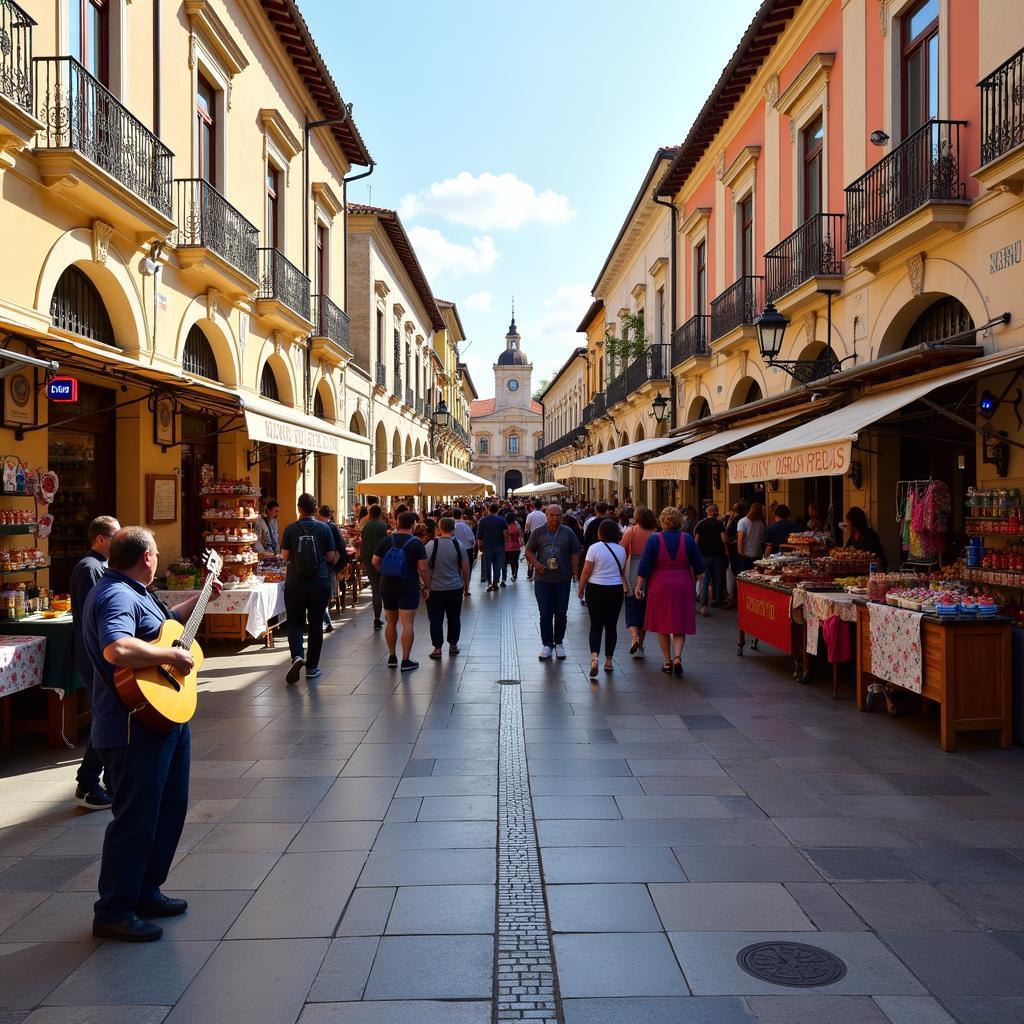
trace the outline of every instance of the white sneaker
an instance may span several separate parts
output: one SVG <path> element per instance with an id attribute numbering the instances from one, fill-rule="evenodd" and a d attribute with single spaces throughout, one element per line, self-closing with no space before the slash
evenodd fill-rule
<path id="1" fill-rule="evenodd" d="M 548 646 L 543 646 L 537 658 L 541 661 L 546 661 L 551 657 L 552 653 L 552 648 Z"/>
<path id="2" fill-rule="evenodd" d="M 556 658 L 560 660 L 565 660 L 567 656 L 564 646 L 561 644 L 556 644 L 554 650 Z"/>
<path id="3" fill-rule="evenodd" d="M 636 656 L 639 659 L 645 659 L 646 655 L 645 653 L 645 649 L 643 645 L 641 645 L 638 650 Z"/>

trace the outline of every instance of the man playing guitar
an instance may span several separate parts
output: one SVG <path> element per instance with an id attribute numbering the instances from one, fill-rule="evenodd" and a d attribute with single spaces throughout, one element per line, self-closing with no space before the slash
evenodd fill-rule
<path id="1" fill-rule="evenodd" d="M 188 797 L 190 754 L 189 724 L 175 726 L 168 732 L 156 732 L 131 717 L 114 686 L 115 669 L 163 665 L 187 673 L 194 664 L 189 650 L 152 644 L 168 616 L 184 620 L 200 598 L 193 595 L 169 612 L 148 590 L 155 577 L 160 554 L 153 533 L 138 525 L 119 529 L 111 539 L 107 571 L 90 593 L 82 612 L 82 641 L 93 670 L 91 741 L 111 778 L 114 794 L 112 819 L 105 832 L 93 930 L 94 936 L 136 942 L 158 940 L 164 930 L 145 918 L 174 916 L 186 912 L 187 901 L 164 896 L 160 889 L 168 874 L 185 821 Z"/>

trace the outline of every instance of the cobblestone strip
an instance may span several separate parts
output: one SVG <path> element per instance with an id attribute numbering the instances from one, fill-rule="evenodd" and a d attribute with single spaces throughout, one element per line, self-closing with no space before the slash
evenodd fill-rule
<path id="1" fill-rule="evenodd" d="M 539 853 L 528 778 L 520 686 L 508 685 L 501 688 L 499 745 L 498 816 L 498 878 L 495 1006 L 494 1021 L 532 1021 L 541 1024 L 557 1024 L 561 1019 L 547 910 L 540 868 Z"/>
<path id="2" fill-rule="evenodd" d="M 501 616 L 500 661 L 499 681 L 504 682 L 513 682 L 519 680 L 519 665 L 518 654 L 513 617 L 510 610 L 510 602 L 504 600 L 505 593 L 501 592 L 502 600 L 499 606 L 499 612 Z"/>

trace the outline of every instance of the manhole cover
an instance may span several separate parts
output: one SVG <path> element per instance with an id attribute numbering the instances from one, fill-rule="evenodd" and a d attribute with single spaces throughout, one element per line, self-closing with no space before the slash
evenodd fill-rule
<path id="1" fill-rule="evenodd" d="M 737 955 L 737 962 L 744 971 L 756 978 L 774 984 L 791 987 L 812 987 L 830 985 L 842 979 L 846 974 L 847 969 L 845 963 L 827 950 L 795 942 L 761 942 L 744 947 Z"/>
<path id="2" fill-rule="evenodd" d="M 513 679 L 499 679 L 497 682 L 498 685 L 520 685 L 521 680 Z"/>

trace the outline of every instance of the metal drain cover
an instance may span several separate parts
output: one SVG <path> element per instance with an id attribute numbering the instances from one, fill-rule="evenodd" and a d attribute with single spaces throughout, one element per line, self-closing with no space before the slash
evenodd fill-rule
<path id="1" fill-rule="evenodd" d="M 842 979 L 847 973 L 846 965 L 841 959 L 824 949 L 800 943 L 784 941 L 754 943 L 740 950 L 737 956 L 737 963 L 745 972 L 760 980 L 787 987 L 813 987 L 830 985 Z"/>
<path id="2" fill-rule="evenodd" d="M 497 685 L 520 685 L 521 681 L 517 679 L 497 679 Z"/>

